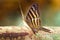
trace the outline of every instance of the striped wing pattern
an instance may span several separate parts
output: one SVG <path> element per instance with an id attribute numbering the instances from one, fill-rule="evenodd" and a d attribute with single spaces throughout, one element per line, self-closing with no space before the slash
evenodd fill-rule
<path id="1" fill-rule="evenodd" d="M 33 4 L 30 8 L 26 16 L 25 20 L 29 27 L 31 27 L 33 31 L 38 31 L 39 27 L 40 29 L 41 23 L 40 16 L 38 8 L 38 5 L 37 4 Z"/>

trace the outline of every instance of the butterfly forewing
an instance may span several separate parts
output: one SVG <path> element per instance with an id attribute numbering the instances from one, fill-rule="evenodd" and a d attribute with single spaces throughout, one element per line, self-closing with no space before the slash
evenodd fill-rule
<path id="1" fill-rule="evenodd" d="M 37 4 L 33 4 L 28 11 L 28 14 L 27 12 L 25 20 L 29 27 L 33 28 L 31 29 L 36 29 L 36 30 L 40 28 L 41 24 L 40 16 L 38 8 L 38 5 Z"/>

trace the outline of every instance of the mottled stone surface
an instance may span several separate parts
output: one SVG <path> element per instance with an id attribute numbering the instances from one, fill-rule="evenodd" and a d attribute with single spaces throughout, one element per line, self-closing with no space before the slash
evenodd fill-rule
<path id="1" fill-rule="evenodd" d="M 54 33 L 49 33 L 41 30 L 39 31 L 35 34 L 33 34 L 32 30 L 28 27 L 0 27 L 0 40 L 53 40 L 52 34 Z M 55 29 L 54 28 L 54 30 L 55 30 Z"/>

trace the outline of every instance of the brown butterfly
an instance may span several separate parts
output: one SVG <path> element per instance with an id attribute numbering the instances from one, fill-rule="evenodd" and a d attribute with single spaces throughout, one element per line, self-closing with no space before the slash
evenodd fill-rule
<path id="1" fill-rule="evenodd" d="M 50 30 L 45 28 L 41 26 L 41 21 L 40 14 L 41 14 L 39 9 L 38 8 L 38 4 L 34 3 L 36 4 L 31 5 L 24 19 L 25 19 L 25 21 L 30 28 L 31 28 L 34 33 L 38 32 L 40 30 L 47 31 L 45 32 L 50 32 Z"/>

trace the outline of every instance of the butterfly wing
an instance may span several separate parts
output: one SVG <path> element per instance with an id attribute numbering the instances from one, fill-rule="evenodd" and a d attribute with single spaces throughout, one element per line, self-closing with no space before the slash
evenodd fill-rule
<path id="1" fill-rule="evenodd" d="M 29 9 L 27 15 L 26 13 L 25 21 L 30 28 L 32 29 L 34 33 L 38 32 L 39 30 L 43 30 L 43 31 L 51 33 L 51 30 L 43 27 L 41 25 L 40 13 L 38 7 L 38 5 L 37 4 L 33 4 Z"/>
<path id="2" fill-rule="evenodd" d="M 26 15 L 25 20 L 29 27 L 32 27 L 30 28 L 34 31 L 38 31 L 41 26 L 40 14 L 38 9 L 38 5 L 37 4 L 33 4 L 29 9 L 27 14 Z"/>

